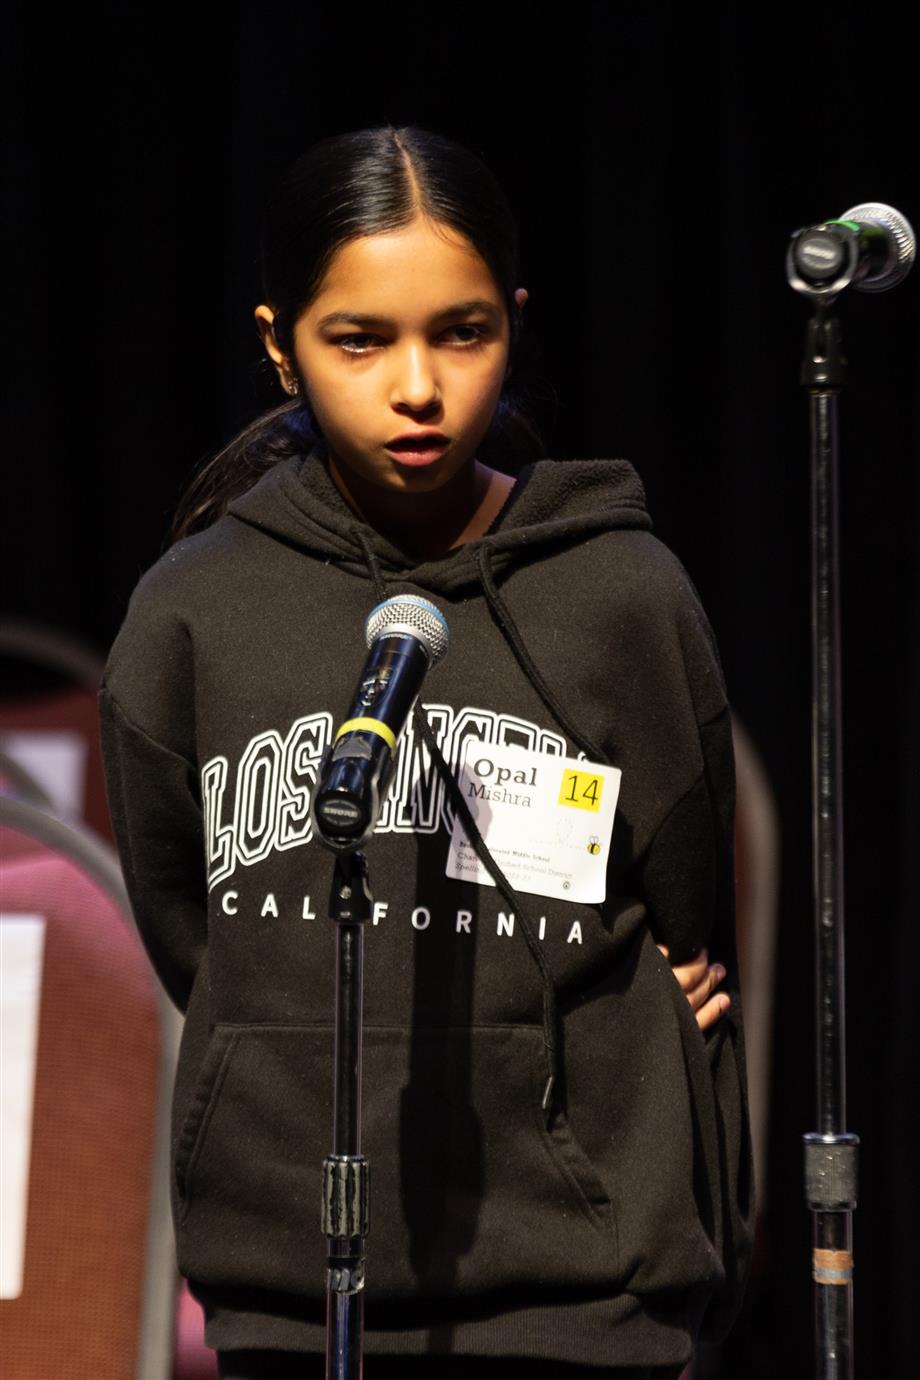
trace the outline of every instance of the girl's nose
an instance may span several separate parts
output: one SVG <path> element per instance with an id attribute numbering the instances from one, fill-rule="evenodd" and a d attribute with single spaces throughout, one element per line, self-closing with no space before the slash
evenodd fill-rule
<path id="1" fill-rule="evenodd" d="M 409 344 L 397 356 L 397 365 L 393 387 L 393 403 L 402 403 L 418 410 L 432 403 L 439 395 L 438 381 L 433 361 L 427 346 Z"/>

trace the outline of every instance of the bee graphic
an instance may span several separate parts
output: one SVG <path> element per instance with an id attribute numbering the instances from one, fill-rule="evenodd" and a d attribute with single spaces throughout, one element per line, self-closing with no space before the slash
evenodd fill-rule
<path id="1" fill-rule="evenodd" d="M 587 851 L 592 855 L 598 855 L 600 851 L 600 842 L 598 836 L 592 835 L 589 839 L 587 846 Z"/>

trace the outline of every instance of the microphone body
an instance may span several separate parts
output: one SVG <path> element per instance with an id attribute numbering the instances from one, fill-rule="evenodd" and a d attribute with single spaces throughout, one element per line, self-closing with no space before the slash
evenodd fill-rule
<path id="1" fill-rule="evenodd" d="M 787 277 L 795 289 L 814 298 L 832 299 L 848 286 L 867 292 L 884 291 L 900 282 L 910 269 L 915 256 L 915 237 L 908 219 L 884 203 L 868 202 L 852 207 L 841 216 L 794 232 L 787 254 Z"/>
<path id="2" fill-rule="evenodd" d="M 334 851 L 346 851 L 362 847 L 375 828 L 395 763 L 397 742 L 418 695 L 427 671 L 446 653 L 449 637 L 446 621 L 433 604 L 416 596 L 402 595 L 385 601 L 370 612 L 365 629 L 369 654 L 347 715 L 322 761 L 311 808 L 314 825 L 322 841 Z"/>

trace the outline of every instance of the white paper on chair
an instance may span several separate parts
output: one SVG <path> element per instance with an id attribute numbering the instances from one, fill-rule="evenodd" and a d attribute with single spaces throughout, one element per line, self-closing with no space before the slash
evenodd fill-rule
<path id="1" fill-rule="evenodd" d="M 34 1093 L 45 923 L 42 915 L 6 914 L 0 916 L 0 1143 L 2 1147 L 0 1165 L 0 1299 L 18 1298 L 22 1292 L 27 1216 Z"/>
<path id="2" fill-rule="evenodd" d="M 0 737 L 0 747 L 44 789 L 56 813 L 66 819 L 78 819 L 82 817 L 85 799 L 85 782 L 88 747 L 83 735 L 73 730 L 42 729 L 18 730 L 5 730 Z"/>

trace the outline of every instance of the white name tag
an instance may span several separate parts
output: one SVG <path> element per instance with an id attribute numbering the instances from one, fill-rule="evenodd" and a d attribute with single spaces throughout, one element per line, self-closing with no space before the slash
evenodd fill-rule
<path id="1" fill-rule="evenodd" d="M 492 855 L 515 890 L 582 903 L 597 903 L 605 900 L 607 862 L 622 771 L 577 759 L 542 754 L 517 746 L 494 746 L 469 738 L 459 773 L 459 788 Z M 495 886 L 493 879 L 472 848 L 458 817 L 454 824 L 446 869 L 447 877 Z"/>

